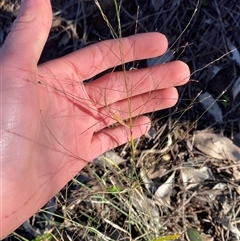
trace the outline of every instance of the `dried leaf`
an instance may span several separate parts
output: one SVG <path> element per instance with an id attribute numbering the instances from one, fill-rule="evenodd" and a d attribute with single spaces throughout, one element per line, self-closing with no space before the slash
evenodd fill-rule
<path id="1" fill-rule="evenodd" d="M 153 182 L 148 176 L 148 174 L 144 168 L 141 168 L 140 175 L 143 182 L 146 188 L 149 193 L 149 194 L 153 194 L 156 190 L 156 188 Z"/>
<path id="2" fill-rule="evenodd" d="M 159 212 L 156 204 L 153 200 L 148 198 L 145 194 L 136 189 L 135 189 L 132 194 L 132 204 L 139 214 L 142 213 L 146 218 L 147 216 L 150 223 L 151 221 L 152 225 L 157 225 L 155 224 L 159 223 Z"/>
<path id="3" fill-rule="evenodd" d="M 201 169 L 189 168 L 185 168 L 181 170 L 181 175 L 183 183 L 185 186 L 187 190 L 196 188 L 197 187 L 206 180 L 215 180 L 215 179 L 210 168 L 206 167 L 202 167 Z"/>
<path id="4" fill-rule="evenodd" d="M 240 232 L 237 227 L 234 226 L 230 223 L 229 222 L 227 219 L 223 219 L 219 221 L 222 223 L 223 227 L 224 226 L 233 233 L 239 238 L 240 238 Z"/>
<path id="5" fill-rule="evenodd" d="M 199 96 L 199 100 L 203 107 L 209 114 L 213 116 L 215 121 L 220 122 L 220 123 L 224 121 L 223 120 L 222 112 L 218 104 L 214 98 L 207 92 L 205 92 Z"/>
<path id="6" fill-rule="evenodd" d="M 227 40 L 227 44 L 230 51 L 232 51 L 231 56 L 232 60 L 236 61 L 239 65 L 240 63 L 240 54 L 237 47 L 232 44 L 228 38 Z"/>
<path id="7" fill-rule="evenodd" d="M 211 78 L 209 79 L 213 79 L 219 72 L 219 71 L 223 69 L 222 67 L 218 66 L 215 65 L 214 67 L 213 65 L 211 70 L 212 70 Z"/>
<path id="8" fill-rule="evenodd" d="M 203 233 L 201 235 L 202 240 L 205 241 L 214 241 L 214 237 L 210 236 L 212 235 L 207 235 Z"/>
<path id="9" fill-rule="evenodd" d="M 164 200 L 169 206 L 170 204 L 170 198 L 172 194 L 174 184 L 175 172 L 173 172 L 173 173 L 166 181 L 166 182 L 161 185 L 157 190 L 154 195 L 156 198 L 160 198 Z"/>
<path id="10" fill-rule="evenodd" d="M 240 133 L 236 133 L 238 134 L 234 135 L 233 143 L 239 147 L 240 147 Z"/>
<path id="11" fill-rule="evenodd" d="M 112 151 L 108 151 L 106 152 L 95 159 L 93 161 L 94 164 L 96 164 L 104 166 L 108 165 L 112 166 L 114 165 L 118 165 L 122 163 L 126 162 L 126 160 L 119 156 L 116 152 Z"/>
<path id="12" fill-rule="evenodd" d="M 240 162 L 239 165 L 234 166 L 233 169 L 233 176 L 236 181 L 240 181 Z"/>
<path id="13" fill-rule="evenodd" d="M 219 183 L 215 185 L 212 189 L 213 190 L 209 190 L 209 194 L 208 192 L 209 197 L 211 200 L 215 200 L 217 196 L 222 195 L 224 193 L 224 189 L 225 191 L 228 187 L 226 183 Z M 222 202 L 221 201 L 223 200 L 219 199 L 221 200 L 218 199 L 218 201 Z M 225 198 L 225 195 L 224 196 Z"/>
<path id="14" fill-rule="evenodd" d="M 205 131 L 201 131 L 195 135 L 194 146 L 201 151 L 206 154 L 214 158 L 221 159 L 225 159 L 232 160 L 236 162 L 239 162 L 240 158 L 240 149 L 238 146 L 234 145 L 232 141 L 228 138 L 217 134 L 211 133 Z"/>

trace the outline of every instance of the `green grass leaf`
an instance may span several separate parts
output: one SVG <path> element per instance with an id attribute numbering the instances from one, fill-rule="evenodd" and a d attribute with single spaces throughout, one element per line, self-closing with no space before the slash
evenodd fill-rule
<path id="1" fill-rule="evenodd" d="M 187 237 L 189 241 L 202 241 L 201 235 L 199 233 L 196 229 L 192 228 L 188 228 L 187 231 Z"/>

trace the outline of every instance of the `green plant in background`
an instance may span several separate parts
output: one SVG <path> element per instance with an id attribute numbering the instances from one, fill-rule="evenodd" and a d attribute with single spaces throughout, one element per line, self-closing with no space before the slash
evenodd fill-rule
<path id="1" fill-rule="evenodd" d="M 51 241 L 56 240 L 52 237 L 54 236 L 50 233 L 46 233 L 33 239 L 30 241 Z M 20 235 L 15 232 L 13 232 L 14 235 L 20 239 L 18 240 L 25 241 L 29 241 L 31 240 L 27 239 Z"/>
<path id="2" fill-rule="evenodd" d="M 225 109 L 226 108 L 230 106 L 230 99 L 229 95 L 225 94 L 222 96 L 222 103 Z"/>
<path id="3" fill-rule="evenodd" d="M 187 233 L 186 233 L 188 241 L 203 241 L 201 236 L 197 230 L 193 228 L 188 228 L 187 231 Z"/>
<path id="4" fill-rule="evenodd" d="M 47 233 L 43 235 L 32 240 L 33 241 L 50 241 L 54 240 L 52 235 L 49 233 Z"/>
<path id="5" fill-rule="evenodd" d="M 108 191 L 112 193 L 117 193 L 121 191 L 121 188 L 116 186 L 113 186 L 109 188 Z"/>
<path id="6" fill-rule="evenodd" d="M 208 6 L 209 5 L 209 1 L 208 0 L 204 0 L 203 2 L 203 6 Z"/>

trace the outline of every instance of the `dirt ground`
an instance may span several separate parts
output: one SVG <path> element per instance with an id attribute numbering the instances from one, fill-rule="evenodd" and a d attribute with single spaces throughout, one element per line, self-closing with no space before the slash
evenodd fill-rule
<path id="1" fill-rule="evenodd" d="M 135 169 L 134 180 L 127 179 L 132 169 L 129 144 L 118 148 L 114 152 L 123 159 L 117 169 L 104 165 L 101 156 L 91 163 L 53 199 L 41 210 L 5 240 L 147 240 L 152 241 L 163 235 L 176 233 L 180 234 L 179 240 L 186 240 L 186 230 L 191 227 L 199 231 L 203 240 L 230 241 L 240 240 L 240 171 L 232 166 L 240 167 L 238 163 L 227 156 L 221 159 L 198 147 L 194 139 L 197 131 L 206 130 L 234 141 L 236 147 L 240 145 L 240 109 L 239 104 L 240 94 L 234 93 L 233 88 L 240 89 L 237 80 L 240 75 L 240 4 L 238 0 L 231 1 L 193 0 L 180 1 L 152 0 L 122 0 L 120 13 L 123 37 L 138 33 L 155 31 L 164 33 L 170 42 L 166 61 L 179 59 L 187 63 L 192 71 L 191 80 L 186 86 L 178 88 L 180 99 L 176 106 L 170 109 L 151 114 L 153 125 L 150 134 L 138 141 L 136 156 L 138 162 Z M 40 60 L 39 64 L 67 54 L 94 43 L 112 38 L 110 31 L 94 1 L 72 0 L 52 0 L 53 16 L 52 29 Z M 19 11 L 19 0 L 0 0 L 0 47 L 3 43 Z M 216 121 L 216 117 L 199 102 L 199 94 L 207 91 L 217 101 L 222 117 L 222 121 Z M 117 22 L 113 0 L 98 1 L 116 32 Z M 167 180 L 172 184 L 164 196 L 157 196 L 157 191 L 166 192 L 161 188 Z M 153 63 L 145 60 L 137 63 L 135 67 L 141 68 Z M 183 170 L 196 171 L 195 177 L 199 175 L 198 179 L 190 178 Z M 128 213 L 130 208 L 135 221 L 129 221 Z M 131 208 L 126 204 L 130 196 L 132 201 Z M 161 198 L 161 205 L 156 201 L 156 197 Z M 204 179 L 198 170 L 204 170 Z M 196 184 L 190 187 L 190 179 Z M 158 217 L 157 222 L 154 215 L 155 210 Z"/>

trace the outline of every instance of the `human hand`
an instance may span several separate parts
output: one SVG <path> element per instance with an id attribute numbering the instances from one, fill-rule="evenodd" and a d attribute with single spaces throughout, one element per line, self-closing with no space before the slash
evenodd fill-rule
<path id="1" fill-rule="evenodd" d="M 120 72 L 108 74 L 90 83 L 84 83 L 84 81 L 111 67 L 121 64 L 121 56 L 119 48 L 119 40 L 109 40 L 90 46 L 61 58 L 36 66 L 45 43 L 51 26 L 52 14 L 49 0 L 25 0 L 21 5 L 20 13 L 0 52 L 1 80 L 1 153 L 0 238 L 5 237 L 41 208 L 50 199 L 90 161 L 104 152 L 130 140 L 130 129 L 123 125 L 107 128 L 118 121 L 129 118 L 129 113 L 127 95 L 125 89 L 124 74 Z M 188 80 L 189 69 L 183 62 L 174 62 L 141 70 L 130 71 L 126 73 L 127 82 L 131 96 L 131 115 L 139 117 L 134 121 L 132 128 L 133 136 L 138 137 L 147 132 L 150 126 L 150 120 L 142 114 L 160 109 L 171 107 L 175 104 L 178 98 L 177 91 L 173 86 L 185 84 Z M 167 42 L 165 37 L 157 32 L 132 36 L 122 40 L 123 56 L 125 62 L 153 57 L 163 54 L 167 48 Z"/>

